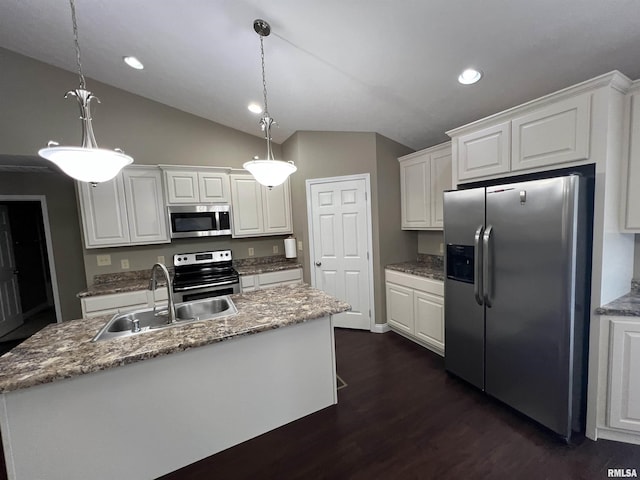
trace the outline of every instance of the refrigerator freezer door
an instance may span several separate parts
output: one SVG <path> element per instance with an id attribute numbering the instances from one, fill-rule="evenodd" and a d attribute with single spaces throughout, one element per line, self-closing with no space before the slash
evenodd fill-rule
<path id="1" fill-rule="evenodd" d="M 485 188 L 444 192 L 444 239 L 448 253 L 461 252 L 469 261 L 468 268 L 474 272 L 465 271 L 448 259 L 444 260 L 447 274 L 445 279 L 445 369 L 484 390 L 484 307 L 476 301 L 475 289 L 479 287 L 477 263 L 476 232 L 484 227 L 485 210 L 484 206 Z M 467 248 L 449 248 L 454 245 Z"/>
<path id="2" fill-rule="evenodd" d="M 574 319 L 576 242 L 577 227 L 578 177 L 570 176 L 487 188 L 486 201 L 486 230 L 490 230 L 487 258 L 490 306 L 486 307 L 485 372 L 485 390 L 490 394 L 565 437 L 570 436 L 573 332 Z"/>

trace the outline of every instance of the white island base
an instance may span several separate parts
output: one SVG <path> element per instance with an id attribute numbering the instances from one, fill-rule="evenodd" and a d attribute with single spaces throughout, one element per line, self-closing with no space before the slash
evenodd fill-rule
<path id="1" fill-rule="evenodd" d="M 145 479 L 158 477 L 331 405 L 337 404 L 334 338 L 331 316 L 320 319 L 232 339 L 99 372 L 0 394 L 0 423 L 9 479 L 23 480 L 122 479 Z"/>

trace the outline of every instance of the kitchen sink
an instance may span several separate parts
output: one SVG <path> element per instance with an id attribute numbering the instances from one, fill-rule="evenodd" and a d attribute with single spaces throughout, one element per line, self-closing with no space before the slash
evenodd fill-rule
<path id="1" fill-rule="evenodd" d="M 158 309 L 149 308 L 125 313 L 117 314 L 108 321 L 92 340 L 93 342 L 115 338 L 127 337 L 161 329 L 172 328 L 194 322 L 220 319 L 238 313 L 236 308 L 229 296 L 224 296 L 179 303 L 175 305 L 176 315 L 176 321 L 168 324 L 168 315 L 167 310 L 162 308 Z"/>

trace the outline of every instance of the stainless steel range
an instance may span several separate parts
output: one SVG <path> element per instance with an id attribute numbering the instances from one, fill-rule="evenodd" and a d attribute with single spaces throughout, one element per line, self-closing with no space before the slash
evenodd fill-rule
<path id="1" fill-rule="evenodd" d="M 173 291 L 176 302 L 181 302 L 230 294 L 239 293 L 239 275 L 232 265 L 232 250 L 218 250 L 218 251 L 178 254 L 174 255 L 173 260 L 175 271 L 173 282 Z"/>

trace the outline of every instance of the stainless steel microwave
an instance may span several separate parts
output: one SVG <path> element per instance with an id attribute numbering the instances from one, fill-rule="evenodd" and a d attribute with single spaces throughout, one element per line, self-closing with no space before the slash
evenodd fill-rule
<path id="1" fill-rule="evenodd" d="M 169 206 L 168 210 L 171 238 L 182 238 L 212 236 L 231 235 L 231 230 L 230 205 L 188 205 L 186 206 Z"/>

